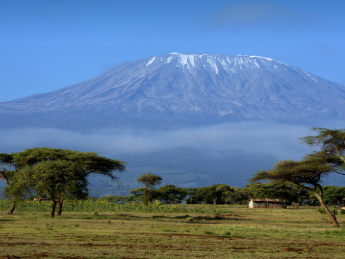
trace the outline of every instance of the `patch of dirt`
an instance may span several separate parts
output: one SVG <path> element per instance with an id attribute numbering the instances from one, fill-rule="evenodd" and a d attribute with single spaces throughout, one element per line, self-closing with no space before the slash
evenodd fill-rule
<path id="1" fill-rule="evenodd" d="M 6 246 L 4 245 L 9 246 L 25 245 L 32 245 L 37 243 L 27 242 L 22 242 L 14 243 L 0 242 L 0 246 Z"/>
<path id="2" fill-rule="evenodd" d="M 227 217 L 243 217 L 245 216 L 234 214 L 224 214 L 220 216 Z"/>
<path id="3" fill-rule="evenodd" d="M 42 253 L 40 254 L 35 253 L 30 257 L 33 258 L 40 258 L 49 256 L 50 255 L 46 253 Z"/>
<path id="4" fill-rule="evenodd" d="M 228 237 L 212 235 L 201 235 L 183 234 L 173 234 L 155 233 L 140 233 L 138 234 L 145 235 L 153 235 L 166 236 L 170 237 L 174 236 L 181 237 L 194 237 L 204 239 L 224 239 L 231 240 L 241 238 L 246 238 L 244 237 Z"/>
<path id="5" fill-rule="evenodd" d="M 242 250 L 246 250 L 251 248 L 247 247 L 239 247 L 233 246 L 228 249 Z"/>
<path id="6" fill-rule="evenodd" d="M 29 256 L 20 256 L 22 257 L 12 255 L 0 256 L 0 259 L 9 259 L 24 258 L 31 258 L 29 259 L 38 258 L 48 257 L 50 255 L 46 253 L 34 253 L 33 255 Z"/>
<path id="7" fill-rule="evenodd" d="M 289 252 L 296 252 L 297 254 L 301 254 L 304 250 L 305 249 L 295 248 L 290 248 L 288 247 L 284 249 L 284 251 Z"/>

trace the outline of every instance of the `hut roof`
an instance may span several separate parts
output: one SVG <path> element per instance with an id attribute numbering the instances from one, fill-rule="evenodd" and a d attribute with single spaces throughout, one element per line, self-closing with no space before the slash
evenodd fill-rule
<path id="1" fill-rule="evenodd" d="M 272 201 L 273 202 L 284 202 L 282 200 L 278 199 L 270 199 L 264 198 L 258 199 L 254 198 L 250 198 L 251 201 L 255 201 L 268 202 Z"/>

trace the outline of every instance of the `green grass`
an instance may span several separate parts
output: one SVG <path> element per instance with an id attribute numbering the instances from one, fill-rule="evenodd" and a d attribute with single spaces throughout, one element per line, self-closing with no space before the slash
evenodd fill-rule
<path id="1" fill-rule="evenodd" d="M 134 212 L 157 213 L 225 213 L 230 211 L 225 210 L 221 207 L 209 206 L 181 205 L 183 204 L 173 205 L 169 205 L 161 204 L 157 201 L 153 203 L 146 206 L 143 203 L 139 204 L 134 202 L 126 204 L 118 204 L 109 202 L 102 200 L 86 200 L 84 201 L 79 200 L 65 201 L 63 205 L 63 211 L 68 212 L 103 212 L 107 211 L 112 212 Z M 26 200 L 26 201 L 19 202 L 16 206 L 16 211 L 29 212 L 49 212 L 51 209 L 52 201 L 30 201 Z M 5 200 L 0 200 L 0 211 L 5 211 L 10 209 L 12 202 Z"/>
<path id="2" fill-rule="evenodd" d="M 49 218 L 49 212 L 31 212 L 17 211 L 12 215 L 6 215 L 4 211 L 0 212 L 0 258 L 46 258 L 181 258 L 344 258 L 345 248 L 345 227 L 338 228 L 334 228 L 325 215 L 319 213 L 316 208 L 288 209 L 249 209 L 239 206 L 232 207 L 226 206 L 216 206 L 225 213 L 205 213 L 215 206 L 194 206 L 204 213 L 164 213 L 98 211 L 98 216 L 91 212 L 68 212 L 64 211 L 62 217 Z M 338 220 L 341 225 L 345 226 L 345 215 L 338 215 Z"/>

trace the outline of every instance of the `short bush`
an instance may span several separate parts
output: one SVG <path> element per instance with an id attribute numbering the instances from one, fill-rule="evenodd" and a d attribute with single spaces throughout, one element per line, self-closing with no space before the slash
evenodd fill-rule
<path id="1" fill-rule="evenodd" d="M 325 210 L 322 208 L 321 207 L 318 211 L 322 214 L 326 214 Z M 338 211 L 335 211 L 335 215 L 338 215 Z M 333 211 L 330 211 L 332 215 L 333 215 Z"/>

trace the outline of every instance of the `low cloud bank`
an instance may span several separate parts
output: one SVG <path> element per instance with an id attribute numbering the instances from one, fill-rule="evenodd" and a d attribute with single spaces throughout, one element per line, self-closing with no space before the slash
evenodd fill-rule
<path id="1" fill-rule="evenodd" d="M 27 148 L 38 147 L 44 147 L 65 148 L 82 151 L 88 151 L 99 152 L 99 154 L 111 157 L 122 154 L 145 154 L 179 148 L 196 148 L 200 150 L 208 150 L 210 153 L 215 152 L 231 150 L 241 150 L 249 154 L 264 154 L 271 155 L 279 159 L 299 159 L 306 153 L 311 151 L 308 147 L 302 146 L 298 138 L 311 134 L 310 127 L 263 122 L 242 122 L 238 123 L 228 123 L 195 128 L 187 128 L 171 131 L 158 131 L 136 130 L 132 129 L 124 130 L 115 130 L 100 131 L 94 134 L 84 134 L 67 130 L 34 128 L 28 129 L 4 130 L 0 131 L 0 152 L 17 152 Z"/>

